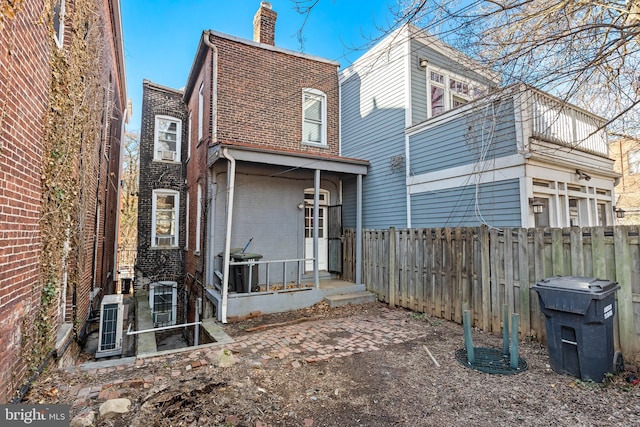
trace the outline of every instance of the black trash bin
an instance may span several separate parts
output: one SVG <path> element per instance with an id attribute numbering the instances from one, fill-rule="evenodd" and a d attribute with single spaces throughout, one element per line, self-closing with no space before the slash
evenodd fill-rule
<path id="1" fill-rule="evenodd" d="M 257 263 L 252 265 L 234 265 L 230 266 L 230 287 L 232 287 L 235 292 L 254 292 L 258 290 L 258 267 Z M 236 262 L 256 261 L 264 257 L 260 254 L 254 253 L 236 252 L 230 254 L 231 259 Z"/>
<path id="2" fill-rule="evenodd" d="M 584 380 L 602 381 L 606 373 L 614 372 L 614 347 L 613 324 L 615 309 L 615 292 L 621 287 L 615 282 L 586 277 L 572 276 L 545 278 L 530 289 L 538 292 L 540 306 L 546 320 L 547 342 L 551 368 L 556 372 L 575 376 Z"/>

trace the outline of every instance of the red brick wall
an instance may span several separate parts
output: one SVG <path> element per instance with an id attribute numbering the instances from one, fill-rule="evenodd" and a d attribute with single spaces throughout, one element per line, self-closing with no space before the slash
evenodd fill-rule
<path id="1" fill-rule="evenodd" d="M 39 223 L 41 196 L 41 158 L 43 150 L 43 121 L 48 107 L 48 92 L 50 71 L 48 50 L 52 41 L 45 25 L 35 25 L 43 11 L 43 1 L 27 0 L 13 20 L 5 20 L 5 26 L 0 32 L 0 267 L 0 354 L 0 404 L 10 400 L 15 389 L 29 373 L 26 364 L 21 358 L 23 336 L 30 332 L 22 330 L 22 322 L 30 312 L 37 311 L 40 303 L 39 276 L 39 261 L 41 245 Z"/>
<path id="2" fill-rule="evenodd" d="M 211 77 L 214 58 L 209 49 L 197 76 L 193 81 L 193 87 L 186 102 L 188 110 L 192 111 L 192 130 L 188 139 L 191 146 L 191 156 L 187 163 L 187 191 L 189 195 L 189 243 L 185 256 L 186 282 L 190 297 L 188 312 L 188 321 L 194 321 L 195 299 L 202 296 L 202 285 L 205 281 L 204 274 L 204 261 L 207 256 L 205 243 L 207 210 L 203 207 L 201 222 L 201 250 L 199 254 L 195 253 L 197 208 L 197 187 L 200 182 L 203 190 L 203 197 L 207 198 L 207 147 L 218 142 L 231 142 L 255 145 L 305 153 L 335 155 L 339 154 L 338 113 L 339 103 L 337 65 L 239 42 L 211 34 L 210 40 L 217 50 L 216 76 L 218 84 L 213 89 Z M 327 101 L 327 147 L 302 145 L 302 101 L 303 89 L 316 89 L 325 93 Z M 203 139 L 198 141 L 198 94 L 202 81 L 205 87 L 204 96 Z M 217 94 L 216 122 L 217 134 L 211 141 L 211 104 L 212 90 Z"/>
<path id="3" fill-rule="evenodd" d="M 42 0 L 25 0 L 13 19 L 5 19 L 0 35 L 0 347 L 0 403 L 11 401 L 32 373 L 31 344 L 38 331 L 34 323 L 40 308 L 43 280 L 40 276 L 43 244 L 49 238 L 40 226 L 43 206 L 42 187 L 43 162 L 48 158 L 45 152 L 45 132 L 51 86 L 50 53 L 58 51 L 48 23 L 39 23 L 47 15 Z M 113 289 L 110 274 L 113 262 L 120 148 L 119 140 L 126 102 L 117 65 L 113 31 L 115 27 L 110 21 L 112 2 L 105 0 L 86 0 L 82 2 L 67 2 L 67 12 L 70 22 L 76 6 L 94 6 L 99 13 L 105 50 L 103 63 L 105 72 L 100 87 L 108 87 L 108 75 L 112 75 L 111 107 L 110 132 L 104 132 L 98 142 L 95 134 L 82 134 L 84 152 L 70 163 L 76 166 L 81 187 L 76 190 L 81 200 L 79 212 L 74 212 L 80 228 L 80 247 L 71 247 L 70 269 L 78 272 L 69 276 L 77 278 L 77 325 L 81 327 L 89 312 L 89 292 L 93 286 L 105 286 L 105 290 Z M 60 323 L 73 321 L 71 306 L 73 288 L 70 284 L 66 294 L 67 315 L 63 320 L 56 309 L 52 310 L 53 339 Z M 95 222 L 98 202 L 102 207 L 95 278 L 93 272 Z M 65 19 L 65 54 L 71 52 L 69 45 L 75 37 L 83 37 L 81 31 L 72 31 L 72 24 Z M 71 344 L 68 353 L 58 355 L 61 363 L 68 363 L 77 356 L 78 346 Z M 49 352 L 51 348 L 38 348 L 41 354 Z M 99 113 L 93 122 L 99 126 Z M 68 64 L 73 64 L 74 58 L 69 58 Z M 103 152 L 98 149 L 103 144 Z"/>
<path id="4" fill-rule="evenodd" d="M 187 110 L 191 112 L 192 121 L 191 132 L 187 137 L 188 142 L 191 146 L 191 154 L 186 167 L 187 181 L 186 190 L 189 194 L 189 216 L 185 219 L 188 223 L 188 246 L 185 251 L 185 270 L 187 274 L 186 284 L 188 291 L 189 298 L 187 310 L 187 321 L 194 321 L 197 298 L 204 298 L 203 285 L 205 281 L 204 268 L 206 253 L 205 237 L 207 224 L 206 219 L 206 203 L 202 205 L 200 224 L 200 251 L 196 252 L 197 211 L 198 205 L 198 184 L 202 189 L 203 202 L 206 202 L 208 184 L 207 165 L 207 149 L 211 136 L 211 66 L 212 56 L 210 51 L 202 67 L 190 100 L 187 101 Z M 202 139 L 198 141 L 198 104 L 200 83 L 204 83 L 204 94 L 203 135 Z"/>
<path id="5" fill-rule="evenodd" d="M 339 151 L 338 116 L 338 107 L 339 103 L 337 65 L 258 47 L 211 35 L 210 40 L 218 48 L 218 102 L 217 117 L 219 141 L 241 142 L 310 153 L 337 155 Z M 322 148 L 302 145 L 302 91 L 306 88 L 312 88 L 325 92 L 327 99 L 327 148 Z"/>

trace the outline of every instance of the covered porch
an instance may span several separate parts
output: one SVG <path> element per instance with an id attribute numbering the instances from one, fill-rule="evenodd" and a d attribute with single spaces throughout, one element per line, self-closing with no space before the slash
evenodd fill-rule
<path id="1" fill-rule="evenodd" d="M 205 293 L 215 318 L 223 323 L 255 313 L 272 313 L 293 310 L 311 306 L 332 295 L 365 292 L 359 273 L 353 282 L 340 281 L 342 270 L 342 183 L 344 178 L 355 179 L 357 190 L 355 199 L 356 229 L 361 230 L 362 190 L 362 176 L 367 173 L 368 162 L 363 160 L 288 151 L 253 145 L 222 143 L 210 148 L 208 158 L 209 176 L 205 275 L 207 279 Z M 355 258 L 359 266 L 362 258 L 361 242 L 357 244 Z"/>

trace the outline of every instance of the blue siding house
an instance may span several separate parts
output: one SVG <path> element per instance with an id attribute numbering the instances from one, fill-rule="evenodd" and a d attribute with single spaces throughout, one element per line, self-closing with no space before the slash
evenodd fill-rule
<path id="1" fill-rule="evenodd" d="M 368 174 L 363 180 L 362 223 L 365 228 L 408 227 L 449 227 L 486 225 L 494 227 L 575 226 L 611 225 L 614 221 L 614 186 L 618 176 L 609 157 L 603 119 L 534 88 L 523 85 L 501 87 L 499 77 L 449 46 L 411 25 L 405 25 L 382 41 L 341 73 L 341 156 L 369 159 L 370 163 Z M 354 226 L 355 184 L 352 180 L 344 182 L 344 220 L 346 226 Z"/>

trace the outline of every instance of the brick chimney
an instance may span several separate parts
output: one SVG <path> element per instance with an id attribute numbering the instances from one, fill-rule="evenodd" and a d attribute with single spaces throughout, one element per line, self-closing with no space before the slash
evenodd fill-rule
<path id="1" fill-rule="evenodd" d="M 275 25 L 277 16 L 276 12 L 272 10 L 272 5 L 266 1 L 262 1 L 259 9 L 254 16 L 253 27 L 253 41 L 273 45 L 275 44 Z"/>

